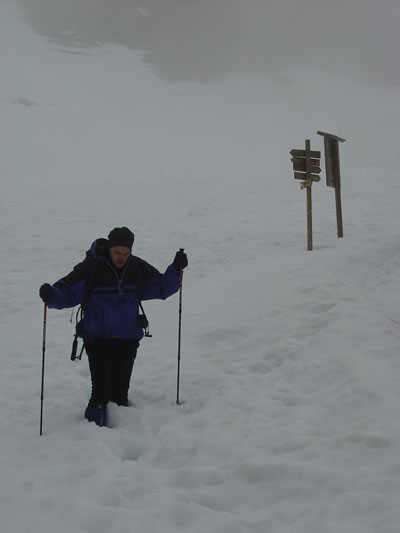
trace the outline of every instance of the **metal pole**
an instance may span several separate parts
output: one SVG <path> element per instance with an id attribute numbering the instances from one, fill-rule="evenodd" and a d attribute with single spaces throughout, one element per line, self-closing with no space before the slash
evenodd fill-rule
<path id="1" fill-rule="evenodd" d="M 339 144 L 337 140 L 334 140 L 332 148 L 332 152 L 334 159 L 335 185 L 335 198 L 336 208 L 337 230 L 337 237 L 342 239 L 343 235 L 343 224 L 342 213 L 341 190 L 341 177 L 340 173 L 339 150 Z"/>
<path id="2" fill-rule="evenodd" d="M 340 182 L 335 184 L 335 195 L 336 207 L 337 229 L 337 237 L 342 239 L 343 235 L 343 222 L 342 213 L 341 192 L 341 186 Z"/>
<path id="3" fill-rule="evenodd" d="M 306 193 L 307 215 L 307 250 L 312 252 L 313 248 L 312 227 L 312 187 L 310 164 L 310 151 L 311 153 L 310 144 L 310 140 L 307 139 L 305 145 L 306 169 Z"/>
<path id="4" fill-rule="evenodd" d="M 179 313 L 178 336 L 178 358 L 177 381 L 177 390 L 176 405 L 180 405 L 179 393 L 180 387 L 180 372 L 181 350 L 181 336 L 182 314 L 182 291 L 183 273 L 183 269 L 181 266 L 180 273 L 180 278 L 179 301 Z M 182 247 L 179 251 L 185 251 Z"/>
<path id="5" fill-rule="evenodd" d="M 44 311 L 43 328 L 43 332 L 42 355 L 42 365 L 41 388 L 41 397 L 40 420 L 40 435 L 42 435 L 43 423 L 43 413 L 44 391 L 45 360 L 46 338 L 46 334 L 47 312 L 47 303 L 44 303 Z"/>

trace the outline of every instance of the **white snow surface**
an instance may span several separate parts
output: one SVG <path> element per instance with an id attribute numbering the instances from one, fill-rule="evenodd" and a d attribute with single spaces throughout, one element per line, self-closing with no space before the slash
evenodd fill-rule
<path id="1" fill-rule="evenodd" d="M 390 34 L 360 31 L 353 36 L 349 18 L 343 28 L 348 39 L 377 39 L 380 79 L 362 76 L 375 68 L 360 60 L 360 71 L 339 68 L 339 57 L 333 66 L 288 61 L 289 52 L 270 72 L 233 72 L 216 81 L 164 80 L 151 65 L 148 52 L 109 42 L 65 46 L 34 31 L 20 1 L 0 0 L 0 115 L 1 222 L 0 531 L 6 533 L 400 533 L 400 257 L 399 86 L 393 79 L 399 42 Z M 110 406 L 110 427 L 100 428 L 82 418 L 90 390 L 87 360 L 72 363 L 69 358 L 72 340 L 71 310 L 48 311 L 42 437 L 39 433 L 43 312 L 37 289 L 44 282 L 54 283 L 83 258 L 92 241 L 125 224 L 136 233 L 134 252 L 163 271 L 182 246 L 190 257 L 183 284 L 180 405 L 176 405 L 178 297 L 146 303 L 153 337 L 141 343 L 132 378 L 129 408 Z M 312 149 L 324 151 L 320 129 L 347 139 L 340 144 L 344 238 L 337 239 L 334 190 L 325 186 L 325 174 L 313 187 L 314 251 L 306 251 L 306 195 L 294 178 L 289 153 L 310 138 Z M 346 16 L 365 17 L 362 0 L 326 2 L 319 5 L 353 6 Z M 387 24 L 400 14 L 399 2 L 380 1 Z M 134 2 L 140 20 L 152 19 L 155 2 Z M 284 18 L 279 18 L 279 3 L 272 2 L 274 16 L 284 32 Z M 318 53 L 324 57 L 324 37 L 319 33 Z M 311 11 L 316 2 L 298 0 Z M 79 16 L 79 3 L 71 3 Z"/>

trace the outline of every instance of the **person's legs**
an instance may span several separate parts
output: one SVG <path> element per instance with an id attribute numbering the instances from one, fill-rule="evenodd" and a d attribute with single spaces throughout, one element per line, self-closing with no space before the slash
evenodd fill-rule
<path id="1" fill-rule="evenodd" d="M 91 398 L 85 411 L 84 416 L 89 422 L 95 422 L 98 426 L 102 426 L 106 425 L 107 419 L 107 406 L 108 398 L 107 375 L 107 355 L 102 341 L 85 341 L 85 348 L 88 356 L 90 372 L 91 376 L 92 388 Z"/>
<path id="2" fill-rule="evenodd" d="M 91 376 L 92 390 L 89 402 L 89 407 L 94 407 L 100 405 L 106 405 L 109 399 L 108 396 L 108 362 L 109 356 L 107 346 L 103 340 L 94 340 L 85 342 L 85 348 L 88 356 L 89 366 Z"/>
<path id="3" fill-rule="evenodd" d="M 119 405 L 126 406 L 128 405 L 128 392 L 134 363 L 139 343 L 134 340 L 130 341 L 114 340 L 112 343 L 112 348 L 109 355 L 109 365 L 108 384 L 109 400 Z"/>

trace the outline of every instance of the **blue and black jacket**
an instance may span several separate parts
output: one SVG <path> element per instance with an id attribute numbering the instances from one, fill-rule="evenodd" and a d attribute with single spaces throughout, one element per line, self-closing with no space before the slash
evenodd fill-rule
<path id="1" fill-rule="evenodd" d="M 97 239 L 86 254 L 86 258 L 74 267 L 72 271 L 53 285 L 53 294 L 47 303 L 49 308 L 60 309 L 82 305 L 83 311 L 83 336 L 87 339 L 101 339 L 118 338 L 126 340 L 134 339 L 140 340 L 144 334 L 139 322 L 139 304 L 140 300 L 165 299 L 178 291 L 180 286 L 180 271 L 171 264 L 163 275 L 155 268 L 140 258 L 131 255 L 122 269 L 117 269 L 113 264 L 110 258 L 106 239 Z"/>

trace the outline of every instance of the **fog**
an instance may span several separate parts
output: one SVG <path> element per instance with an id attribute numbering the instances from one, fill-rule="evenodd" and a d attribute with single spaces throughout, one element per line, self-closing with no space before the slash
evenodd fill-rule
<path id="1" fill-rule="evenodd" d="M 2 312 L 0 316 L 0 406 L 0 533 L 398 533 L 400 520 L 399 329 L 399 198 L 398 135 L 400 125 L 397 23 L 400 1 L 242 1 L 0 0 L 0 207 Z M 81 261 L 94 239 L 107 236 L 112 227 L 126 225 L 136 233 L 133 253 L 163 271 L 181 246 L 190 260 L 183 279 L 181 406 L 175 405 L 177 377 L 178 294 L 164 301 L 144 302 L 153 337 L 141 342 L 129 393 L 130 407 L 110 405 L 108 427 L 99 428 L 83 419 L 91 389 L 87 360 L 69 361 L 74 330 L 70 310 L 49 310 L 45 330 L 40 284 L 53 283 Z M 335 199 L 322 167 L 320 182 L 312 185 L 313 252 L 306 251 L 306 194 L 294 178 L 290 152 L 310 137 L 312 149 L 324 151 L 320 129 L 347 139 L 340 146 L 344 238 L 336 238 Z M 39 408 L 43 405 L 44 433 L 39 436 Z M 41 396 L 41 368 L 46 369 L 44 390 Z"/>
<path id="2" fill-rule="evenodd" d="M 60 47 L 75 47 L 77 52 L 100 43 L 113 43 L 146 52 L 145 60 L 160 78 L 173 82 L 186 81 L 213 83 L 240 72 L 264 75 L 278 75 L 281 69 L 297 65 L 352 75 L 360 80 L 374 84 L 387 83 L 399 85 L 400 81 L 398 26 L 400 18 L 400 6 L 397 0 L 334 0 L 177 0 L 34 0 L 18 0 L 18 4 L 23 10 L 26 22 L 37 32 Z"/>

